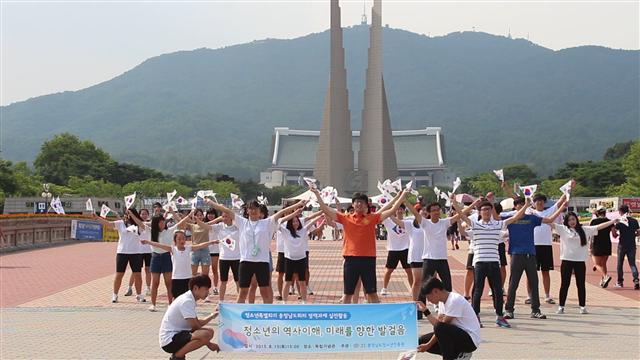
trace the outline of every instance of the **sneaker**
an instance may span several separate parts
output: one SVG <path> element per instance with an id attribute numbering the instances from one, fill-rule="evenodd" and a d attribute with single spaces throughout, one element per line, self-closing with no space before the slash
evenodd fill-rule
<path id="1" fill-rule="evenodd" d="M 219 295 L 219 291 L 217 287 L 214 287 L 212 291 L 212 295 Z"/>
<path id="2" fill-rule="evenodd" d="M 140 294 L 136 296 L 136 298 L 137 302 L 141 303 L 146 302 L 146 299 L 143 297 L 145 296 Z"/>
<path id="3" fill-rule="evenodd" d="M 532 299 L 528 298 L 523 302 L 526 304 L 530 305 L 531 304 L 531 300 Z"/>
<path id="4" fill-rule="evenodd" d="M 156 312 L 157 310 L 155 305 L 152 305 L 148 307 L 148 311 L 152 312 Z"/>
<path id="5" fill-rule="evenodd" d="M 617 288 L 623 288 L 623 283 L 619 282 L 615 284 L 614 287 Z"/>
<path id="6" fill-rule="evenodd" d="M 552 298 L 548 297 L 549 298 L 545 298 L 545 302 L 548 304 L 554 304 L 556 303 Z"/>
<path id="7" fill-rule="evenodd" d="M 314 295 L 314 293 L 311 287 L 309 285 L 307 288 L 307 295 Z"/>
<path id="8" fill-rule="evenodd" d="M 472 355 L 472 353 L 461 353 L 454 359 L 457 360 L 467 360 L 471 359 Z"/>
<path id="9" fill-rule="evenodd" d="M 380 295 L 385 296 L 389 295 L 388 294 L 388 292 L 387 288 L 382 288 L 380 292 Z"/>
<path id="10" fill-rule="evenodd" d="M 150 296 L 151 295 L 151 291 L 150 287 L 147 286 L 145 290 L 145 294 L 146 296 Z"/>
<path id="11" fill-rule="evenodd" d="M 586 307 L 580 307 L 580 311 L 579 309 L 580 314 L 588 314 L 588 310 L 587 312 Z"/>
<path id="12" fill-rule="evenodd" d="M 498 317 L 496 321 L 496 325 L 499 327 L 506 328 L 510 328 L 511 326 L 506 320 L 504 317 Z"/>
<path id="13" fill-rule="evenodd" d="M 295 294 L 295 289 L 292 287 L 289 291 L 289 295 L 291 295 Z"/>
<path id="14" fill-rule="evenodd" d="M 459 249 L 459 246 L 456 242 L 455 248 L 458 249 Z"/>
<path id="15" fill-rule="evenodd" d="M 493 294 L 492 289 L 489 289 L 489 293 L 488 294 L 489 296 L 493 296 Z"/>
<path id="16" fill-rule="evenodd" d="M 564 314 L 564 308 L 563 306 L 559 306 L 556 312 L 556 314 Z"/>
<path id="17" fill-rule="evenodd" d="M 608 275 L 604 278 L 603 279 L 602 284 L 602 288 L 607 288 L 607 287 L 609 283 L 612 279 L 612 277 Z"/>
<path id="18" fill-rule="evenodd" d="M 280 295 L 278 295 L 274 298 L 279 301 L 283 300 L 283 297 Z"/>
<path id="19" fill-rule="evenodd" d="M 547 317 L 539 311 L 535 312 L 533 312 L 530 317 L 536 319 L 546 319 Z"/>
<path id="20" fill-rule="evenodd" d="M 132 289 L 130 286 L 127 291 L 124 295 L 125 296 L 131 296 L 133 293 Z"/>
<path id="21" fill-rule="evenodd" d="M 113 303 L 117 303 L 118 301 L 118 296 L 117 294 L 113 294 L 112 297 L 111 302 Z"/>
<path id="22" fill-rule="evenodd" d="M 185 360 L 185 357 L 178 357 L 174 355 L 176 354 L 172 354 L 169 360 Z"/>
<path id="23" fill-rule="evenodd" d="M 505 319 L 514 319 L 514 315 L 513 311 L 505 311 L 504 316 Z"/>
<path id="24" fill-rule="evenodd" d="M 640 290 L 640 285 L 639 283 L 635 283 L 634 286 L 634 290 Z"/>

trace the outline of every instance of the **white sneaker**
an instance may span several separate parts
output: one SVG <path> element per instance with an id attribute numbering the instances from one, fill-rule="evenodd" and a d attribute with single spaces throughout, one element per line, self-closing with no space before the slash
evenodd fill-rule
<path id="1" fill-rule="evenodd" d="M 464 353 L 460 353 L 456 359 L 457 360 L 467 360 L 471 359 L 472 355 L 472 353 L 466 353 L 462 352 Z"/>
<path id="2" fill-rule="evenodd" d="M 560 306 L 559 305 L 557 312 L 556 310 L 556 314 L 564 314 L 564 307 Z"/>
<path id="3" fill-rule="evenodd" d="M 493 296 L 493 294 L 492 289 L 489 289 L 489 293 L 488 294 L 489 296 Z"/>
<path id="4" fill-rule="evenodd" d="M 117 303 L 118 301 L 118 295 L 116 294 L 112 294 L 112 297 L 111 302 L 113 303 Z"/>
<path id="5" fill-rule="evenodd" d="M 588 310 L 587 312 L 586 307 L 580 307 L 580 311 L 579 309 L 580 314 L 588 314 Z"/>
<path id="6" fill-rule="evenodd" d="M 385 296 L 389 295 L 388 294 L 388 292 L 387 288 L 382 288 L 380 292 L 380 295 Z"/>
<path id="7" fill-rule="evenodd" d="M 152 312 L 156 312 L 157 310 L 155 305 L 150 305 L 148 308 L 149 311 Z"/>
<path id="8" fill-rule="evenodd" d="M 212 291 L 212 295 L 219 295 L 219 291 L 217 287 L 214 287 Z"/>
<path id="9" fill-rule="evenodd" d="M 146 301 L 144 297 L 144 295 L 140 294 L 139 293 L 136 297 L 137 302 L 141 303 L 146 302 Z"/>

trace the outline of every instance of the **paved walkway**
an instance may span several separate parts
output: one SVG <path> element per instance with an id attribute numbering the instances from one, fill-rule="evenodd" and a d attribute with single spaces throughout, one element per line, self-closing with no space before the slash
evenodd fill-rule
<path id="1" fill-rule="evenodd" d="M 82 243 L 61 247 L 29 251 L 0 256 L 1 307 L 0 312 L 0 358 L 134 358 L 157 359 L 169 356 L 158 347 L 157 331 L 166 303 L 166 295 L 159 298 L 160 311 L 152 314 L 146 310 L 148 304 L 137 304 L 134 298 L 120 295 L 120 303 L 110 304 L 115 248 L 115 243 Z M 598 276 L 589 270 L 587 292 L 588 315 L 578 315 L 576 287 L 570 288 L 566 314 L 555 315 L 556 305 L 542 304 L 542 311 L 550 317 L 546 320 L 528 319 L 529 308 L 524 303 L 524 280 L 519 289 L 516 310 L 516 319 L 511 321 L 512 329 L 494 328 L 490 297 L 485 295 L 481 317 L 486 327 L 482 331 L 484 341 L 474 358 L 609 358 L 635 359 L 640 357 L 640 291 L 625 289 L 600 289 Z M 342 262 L 339 242 L 315 241 L 311 243 L 311 284 L 316 294 L 310 300 L 317 303 L 336 303 L 341 296 Z M 190 355 L 189 359 L 262 359 L 266 358 L 299 359 L 301 354 L 240 354 L 226 353 L 214 354 L 202 349 Z M 462 292 L 466 258 L 466 243 L 461 243 L 461 250 L 450 251 L 450 263 L 455 291 Z M 393 274 L 389 288 L 391 295 L 384 298 L 385 302 L 410 300 L 404 272 L 399 269 Z M 304 355 L 305 359 L 318 359 L 395 359 L 398 353 L 377 353 Z M 381 284 L 386 256 L 385 242 L 378 241 L 378 279 Z M 557 298 L 560 279 L 559 271 L 552 271 L 552 295 Z M 215 304 L 201 304 L 199 308 L 203 316 L 212 311 Z M 426 321 L 419 321 L 419 332 L 428 332 L 430 327 Z M 615 269 L 615 255 L 609 261 L 610 269 Z M 230 299 L 236 295 L 234 287 L 229 291 Z M 438 358 L 432 355 L 421 354 L 420 358 Z M 626 284 L 630 284 L 631 277 L 627 269 Z M 556 258 L 560 250 L 555 247 Z"/>

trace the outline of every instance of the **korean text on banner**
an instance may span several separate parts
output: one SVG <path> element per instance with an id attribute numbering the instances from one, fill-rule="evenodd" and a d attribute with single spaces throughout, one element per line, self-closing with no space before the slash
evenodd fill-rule
<path id="1" fill-rule="evenodd" d="M 249 352 L 265 352 L 280 353 L 284 352 L 307 353 L 334 352 L 371 352 L 415 349 L 417 345 L 417 337 L 416 304 L 408 303 L 329 305 L 300 305 L 220 304 L 219 345 L 222 351 Z"/>
<path id="2" fill-rule="evenodd" d="M 93 221 L 76 220 L 72 220 L 71 227 L 71 238 L 79 240 L 102 240 L 103 236 L 103 227 L 100 223 Z"/>

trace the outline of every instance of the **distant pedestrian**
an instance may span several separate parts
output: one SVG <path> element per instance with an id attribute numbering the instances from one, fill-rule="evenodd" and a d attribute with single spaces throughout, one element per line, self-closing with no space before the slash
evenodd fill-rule
<path id="1" fill-rule="evenodd" d="M 626 205 L 621 205 L 618 210 L 622 220 L 615 226 L 614 232 L 619 238 L 617 253 L 617 282 L 616 287 L 623 287 L 623 267 L 625 255 L 632 272 L 635 291 L 636 290 L 640 290 L 640 285 L 637 265 L 635 261 L 636 249 L 636 244 L 635 240 L 636 236 L 640 236 L 640 231 L 638 221 L 629 214 L 629 207 Z"/>

